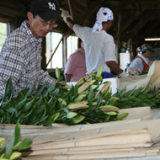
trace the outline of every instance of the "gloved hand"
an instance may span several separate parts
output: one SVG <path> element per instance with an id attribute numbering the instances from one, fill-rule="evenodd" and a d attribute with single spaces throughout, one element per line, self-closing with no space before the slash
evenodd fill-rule
<path id="1" fill-rule="evenodd" d="M 70 17 L 72 20 L 72 18 L 68 11 L 66 10 L 62 10 L 61 15 L 65 22 L 66 22 L 66 19 Z"/>
<path id="2" fill-rule="evenodd" d="M 120 74 L 118 75 L 121 77 L 127 77 L 129 75 L 124 71 Z"/>

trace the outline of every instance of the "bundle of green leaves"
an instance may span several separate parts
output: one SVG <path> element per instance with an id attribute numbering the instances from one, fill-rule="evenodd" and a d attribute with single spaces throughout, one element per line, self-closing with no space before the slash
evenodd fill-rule
<path id="1" fill-rule="evenodd" d="M 117 90 L 117 92 L 113 95 L 111 96 L 115 97 L 119 98 L 118 99 L 115 105 L 120 108 L 122 109 L 125 108 L 130 108 L 139 107 L 150 106 L 152 108 L 159 108 L 160 106 L 160 90 L 156 90 L 156 88 L 150 89 L 150 84 L 148 84 L 146 88 L 141 87 L 136 89 L 136 88 L 131 89 L 133 90 L 126 91 L 126 87 L 121 90 Z"/>
<path id="2" fill-rule="evenodd" d="M 86 76 L 79 80 L 75 86 L 66 86 L 61 89 L 60 84 L 65 82 L 61 81 L 60 71 L 56 67 L 56 72 L 55 74 L 57 78 L 57 83 L 51 85 L 46 91 L 45 84 L 39 87 L 39 89 L 35 95 L 31 94 L 35 84 L 35 81 L 29 89 L 26 89 L 18 93 L 18 95 L 15 99 L 13 96 L 13 91 L 12 80 L 11 78 L 7 81 L 3 97 L 0 101 L 0 124 L 16 124 L 18 121 L 20 124 L 31 125 L 41 125 L 46 126 L 51 125 L 54 123 L 62 123 L 68 125 L 95 123 L 113 121 L 122 119 L 129 114 L 118 115 L 118 109 L 115 105 L 118 98 L 112 98 L 111 95 L 112 94 L 109 88 L 111 84 L 110 82 L 105 82 L 102 88 L 98 89 L 102 83 L 102 79 L 101 74 L 103 70 L 103 65 L 96 74 L 90 74 Z"/>

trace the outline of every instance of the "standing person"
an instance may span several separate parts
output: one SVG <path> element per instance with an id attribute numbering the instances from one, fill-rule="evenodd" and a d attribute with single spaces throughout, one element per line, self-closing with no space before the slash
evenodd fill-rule
<path id="1" fill-rule="evenodd" d="M 113 19 L 113 15 L 112 11 L 108 8 L 107 8 L 101 7 L 103 8 L 100 8 L 97 14 L 97 20 L 94 25 L 93 28 L 78 26 L 80 25 L 75 24 L 68 12 L 69 11 L 63 10 L 61 15 L 67 24 L 75 33 L 79 38 L 81 38 L 84 43 L 84 48 L 85 52 L 87 72 L 91 73 L 92 72 L 94 73 L 98 71 L 99 68 L 103 65 L 104 67 L 102 75 L 103 78 L 108 78 L 113 77 L 113 73 L 112 75 L 111 70 L 116 73 L 123 77 L 127 76 L 127 74 L 121 69 L 119 67 L 116 63 L 115 50 L 114 41 L 112 36 L 107 33 L 107 32 L 110 28 L 112 24 Z"/>
<path id="2" fill-rule="evenodd" d="M 50 77 L 48 73 L 41 70 L 41 58 L 42 46 L 41 48 L 42 37 L 46 37 L 47 33 L 51 31 L 57 19 L 61 17 L 60 15 L 59 4 L 57 0 L 33 0 L 30 6 L 30 9 L 27 13 L 28 20 L 24 21 L 21 26 L 11 33 L 7 38 L 3 46 L 0 57 L 0 98 L 3 96 L 5 85 L 8 79 L 12 76 L 12 81 L 14 92 L 14 96 L 16 96 L 18 92 L 22 90 L 30 87 L 36 79 L 37 79 L 33 93 L 36 92 L 39 84 L 43 85 L 46 81 L 48 88 L 52 83 L 56 83 L 56 80 Z"/>
<path id="3" fill-rule="evenodd" d="M 85 76 L 86 70 L 85 54 L 84 50 L 84 46 L 82 41 L 79 37 L 78 40 L 78 48 L 75 53 L 71 54 L 67 62 L 64 73 L 65 74 L 65 78 L 67 82 L 75 82 L 79 80 L 80 79 Z"/>
<path id="4" fill-rule="evenodd" d="M 130 68 L 134 68 L 141 69 L 141 71 L 147 71 L 149 68 L 149 57 L 151 53 L 153 50 L 151 46 L 147 44 L 144 44 L 139 48 L 139 52 L 133 61 L 129 66 Z"/>

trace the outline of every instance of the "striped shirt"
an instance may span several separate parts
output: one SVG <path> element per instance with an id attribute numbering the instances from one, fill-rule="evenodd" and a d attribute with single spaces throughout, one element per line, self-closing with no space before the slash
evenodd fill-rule
<path id="1" fill-rule="evenodd" d="M 36 39 L 33 35 L 31 31 L 27 26 L 28 21 L 24 21 L 21 26 L 11 33 L 7 38 L 2 48 L 1 54 L 0 57 L 0 97 L 2 97 L 4 92 L 5 85 L 10 76 L 12 77 L 12 82 L 14 90 L 14 96 L 16 96 L 18 92 L 24 89 L 31 87 L 31 86 L 36 79 L 37 79 L 35 87 L 33 93 L 35 93 L 40 83 L 42 86 L 46 81 L 47 83 L 47 87 L 49 87 L 55 80 L 49 76 L 48 72 L 41 70 L 41 56 L 42 48 L 41 46 L 42 38 L 38 38 Z"/>

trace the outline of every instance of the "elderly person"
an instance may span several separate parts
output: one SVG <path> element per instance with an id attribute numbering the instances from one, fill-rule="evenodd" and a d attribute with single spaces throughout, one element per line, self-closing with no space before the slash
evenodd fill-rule
<path id="1" fill-rule="evenodd" d="M 87 72 L 92 73 L 93 73 L 97 72 L 99 68 L 103 65 L 104 67 L 102 75 L 103 78 L 110 78 L 114 76 L 111 72 L 111 70 L 115 72 L 121 76 L 121 77 L 125 77 L 126 73 L 121 69 L 119 67 L 116 63 L 115 51 L 115 47 L 113 37 L 109 34 L 107 32 L 110 28 L 112 24 L 113 19 L 113 13 L 110 9 L 106 7 L 101 7 L 103 8 L 100 8 L 97 14 L 97 20 L 92 28 L 87 27 L 83 27 L 77 24 L 75 24 L 68 12 L 69 11 L 63 10 L 62 12 L 62 16 L 64 20 L 67 24 L 75 33 L 78 37 L 82 39 L 84 46 L 86 61 Z"/>
<path id="2" fill-rule="evenodd" d="M 61 17 L 60 15 L 59 4 L 57 0 L 33 0 L 30 6 L 30 10 L 27 14 L 28 20 L 24 21 L 21 26 L 11 33 L 7 38 L 3 46 L 0 57 L 0 98 L 3 96 L 5 85 L 8 79 L 12 76 L 12 81 L 14 92 L 14 96 L 16 96 L 18 92 L 22 90 L 30 87 L 36 79 L 37 79 L 33 93 L 37 91 L 39 84 L 43 85 L 46 81 L 48 88 L 52 83 L 56 83 L 56 80 L 50 77 L 48 73 L 41 70 L 41 58 L 42 46 L 41 48 L 42 37 L 46 37 L 47 33 L 51 31 L 57 19 Z"/>
<path id="3" fill-rule="evenodd" d="M 136 68 L 141 70 L 142 71 L 147 71 L 149 68 L 149 57 L 151 53 L 153 50 L 151 46 L 147 44 L 143 44 L 139 49 L 139 52 L 133 61 L 129 66 L 131 68 Z"/>

